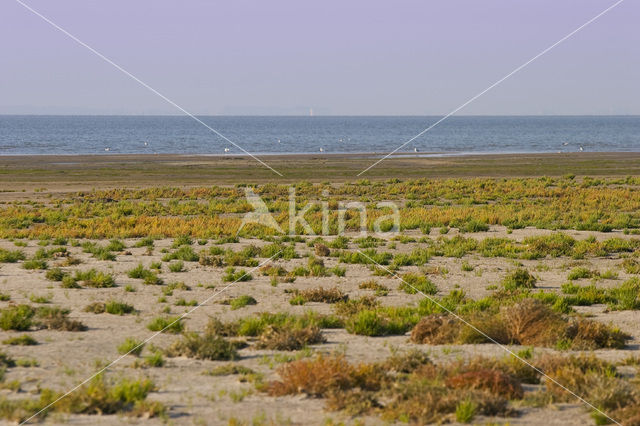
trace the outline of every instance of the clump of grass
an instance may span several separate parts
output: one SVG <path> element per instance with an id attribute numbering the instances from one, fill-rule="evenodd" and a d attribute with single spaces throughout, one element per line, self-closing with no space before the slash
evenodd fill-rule
<path id="1" fill-rule="evenodd" d="M 126 245 L 121 240 L 117 239 L 111 239 L 109 243 L 106 247 L 107 252 L 108 251 L 114 251 L 118 252 L 123 251 L 126 247 Z"/>
<path id="2" fill-rule="evenodd" d="M 347 319 L 345 323 L 345 327 L 348 332 L 353 334 L 369 336 L 379 336 L 404 334 L 408 327 L 403 321 L 397 321 L 386 317 L 377 311 L 367 310 L 361 310 L 356 314 Z"/>
<path id="3" fill-rule="evenodd" d="M 29 299 L 32 303 L 45 304 L 51 303 L 51 295 L 40 295 L 30 294 Z"/>
<path id="4" fill-rule="evenodd" d="M 165 296 L 169 296 L 173 295 L 173 290 L 178 290 L 189 291 L 190 289 L 187 285 L 182 282 L 174 282 L 167 284 L 167 286 L 163 289 L 163 293 Z"/>
<path id="5" fill-rule="evenodd" d="M 73 276 L 69 275 L 65 275 L 62 279 L 61 283 L 61 287 L 64 288 L 81 288 L 81 287 Z"/>
<path id="6" fill-rule="evenodd" d="M 475 416 L 478 407 L 476 403 L 469 399 L 457 403 L 455 414 L 456 421 L 466 424 L 471 422 Z"/>
<path id="7" fill-rule="evenodd" d="M 105 312 L 110 314 L 117 315 L 122 315 L 129 314 L 135 311 L 133 306 L 126 303 L 112 300 L 113 301 L 108 301 L 105 305 Z"/>
<path id="8" fill-rule="evenodd" d="M 126 338 L 124 342 L 117 346 L 118 353 L 122 354 L 122 355 L 126 354 L 130 354 L 139 357 L 143 350 L 145 345 L 145 343 L 136 339 L 132 338 Z"/>
<path id="9" fill-rule="evenodd" d="M 472 220 L 459 227 L 460 232 L 471 232 L 469 233 L 478 232 L 485 232 L 489 230 L 489 225 L 483 222 L 481 222 L 476 220 Z"/>
<path id="10" fill-rule="evenodd" d="M 22 263 L 22 265 L 24 269 L 31 270 L 37 269 L 44 270 L 48 268 L 48 265 L 46 261 L 38 259 L 31 259 L 26 261 Z"/>
<path id="11" fill-rule="evenodd" d="M 33 318 L 35 315 L 35 311 L 31 306 L 22 304 L 23 305 L 16 305 L 7 307 L 0 310 L 0 327 L 4 330 L 26 331 L 33 325 Z"/>
<path id="12" fill-rule="evenodd" d="M 85 331 L 87 328 L 82 322 L 75 320 L 68 319 L 69 310 L 56 307 L 41 307 L 36 310 L 37 324 L 40 328 L 63 331 Z"/>
<path id="13" fill-rule="evenodd" d="M 237 282 L 248 281 L 254 278 L 248 273 L 242 269 L 236 271 L 235 267 L 228 267 L 225 271 L 225 273 L 222 278 L 222 282 Z"/>
<path id="14" fill-rule="evenodd" d="M 302 302 L 297 304 L 303 304 L 309 302 L 335 303 L 347 300 L 349 297 L 336 287 L 328 289 L 321 287 L 302 290 L 295 293 L 298 302 Z"/>
<path id="15" fill-rule="evenodd" d="M 130 278 L 138 279 L 142 279 L 146 285 L 163 285 L 163 279 L 159 278 L 157 274 L 148 269 L 144 268 L 141 262 L 136 267 L 132 269 L 127 273 Z"/>
<path id="16" fill-rule="evenodd" d="M 303 327 L 295 325 L 288 325 L 284 326 L 268 326 L 266 330 L 261 334 L 259 340 L 256 345 L 258 348 L 265 349 L 289 351 L 301 349 L 307 345 L 312 344 L 323 343 L 325 340 L 319 327 L 314 325 Z"/>
<path id="17" fill-rule="evenodd" d="M 410 340 L 415 343 L 437 345 L 450 343 L 456 340 L 459 333 L 460 327 L 456 320 L 446 315 L 436 314 L 432 314 L 421 319 L 412 330 Z"/>
<path id="18" fill-rule="evenodd" d="M 40 394 L 40 399 L 34 400 L 29 398 L 12 400 L 0 399 L 0 416 L 6 419 L 18 422 L 26 420 L 35 412 L 41 412 L 40 416 L 45 416 L 52 412 L 73 414 L 104 415 L 120 413 L 136 417 L 156 417 L 164 414 L 166 410 L 160 403 L 146 401 L 148 394 L 155 389 L 154 383 L 147 379 L 140 380 L 123 379 L 119 382 L 109 383 L 100 375 L 65 398 L 59 398 L 63 394 L 49 389 L 43 389 Z M 58 403 L 51 405 L 52 402 L 59 399 Z"/>
<path id="19" fill-rule="evenodd" d="M 575 280 L 580 279 L 591 278 L 595 276 L 597 276 L 597 272 L 587 269 L 589 268 L 580 267 L 576 267 L 569 272 L 567 279 L 570 280 Z"/>
<path id="20" fill-rule="evenodd" d="M 612 310 L 631 310 L 640 309 L 640 279 L 635 277 L 623 282 L 619 287 L 612 288 L 607 291 L 609 306 Z"/>
<path id="21" fill-rule="evenodd" d="M 139 263 L 136 267 L 128 271 L 127 274 L 130 278 L 139 279 L 143 279 L 147 275 L 152 273 L 152 272 L 144 268 L 143 264 Z"/>
<path id="22" fill-rule="evenodd" d="M 25 346 L 36 345 L 39 343 L 34 338 L 30 336 L 25 334 L 26 335 L 18 336 L 6 339 L 2 342 L 3 344 Z"/>
<path id="23" fill-rule="evenodd" d="M 385 286 L 381 284 L 374 280 L 369 280 L 359 284 L 359 289 L 363 289 L 374 290 L 376 296 L 385 296 L 389 293 L 389 289 Z"/>
<path id="24" fill-rule="evenodd" d="M 409 350 L 408 352 L 399 354 L 395 352 L 382 363 L 381 367 L 386 370 L 390 370 L 399 373 L 411 373 L 419 369 L 424 366 L 432 364 L 427 354 L 419 350 Z"/>
<path id="25" fill-rule="evenodd" d="M 164 366 L 165 362 L 164 358 L 161 352 L 157 351 L 153 353 L 148 355 L 144 358 L 144 365 L 148 367 L 157 368 Z"/>
<path id="26" fill-rule="evenodd" d="M 174 239 L 173 243 L 172 244 L 172 248 L 178 248 L 185 245 L 189 246 L 193 244 L 193 240 L 192 239 L 189 235 L 181 235 Z"/>
<path id="27" fill-rule="evenodd" d="M 184 271 L 184 265 L 183 261 L 177 261 L 169 264 L 169 270 L 172 272 L 176 273 Z"/>
<path id="28" fill-rule="evenodd" d="M 248 305 L 256 305 L 257 303 L 256 299 L 251 296 L 247 295 L 242 295 L 232 299 L 229 303 L 229 304 L 232 310 L 236 310 L 244 307 Z"/>
<path id="29" fill-rule="evenodd" d="M 502 282 L 503 286 L 506 290 L 527 289 L 535 288 L 535 286 L 537 279 L 525 269 L 519 268 L 514 271 L 506 276 Z"/>
<path id="30" fill-rule="evenodd" d="M 526 258 L 531 259 L 536 259 L 543 258 L 547 256 L 555 257 L 566 256 L 571 256 L 573 253 L 573 248 L 577 241 L 564 233 L 555 233 L 550 235 L 530 237 L 525 239 L 523 242 L 526 247 L 527 254 Z"/>
<path id="31" fill-rule="evenodd" d="M 240 375 L 251 375 L 256 374 L 255 371 L 250 368 L 237 364 L 229 363 L 214 368 L 205 372 L 204 374 L 215 376 Z"/>
<path id="32" fill-rule="evenodd" d="M 180 260 L 184 261 L 195 262 L 199 260 L 200 256 L 196 254 L 192 247 L 190 246 L 183 245 L 171 253 L 166 254 L 162 259 L 165 263 L 174 260 Z"/>
<path id="33" fill-rule="evenodd" d="M 116 383 L 109 384 L 102 376 L 98 376 L 88 384 L 59 402 L 56 411 L 78 414 L 113 414 L 121 412 L 136 416 L 154 417 L 164 413 L 164 408 L 158 403 L 145 403 L 146 396 L 156 387 L 150 379 L 134 380 L 126 378 Z"/>
<path id="34" fill-rule="evenodd" d="M 470 272 L 474 270 L 474 266 L 469 263 L 470 262 L 464 261 L 461 266 L 461 270 L 466 272 Z"/>
<path id="35" fill-rule="evenodd" d="M 315 257 L 311 255 L 308 260 L 308 270 L 310 276 L 319 277 L 327 276 L 328 272 L 323 260 Z"/>
<path id="36" fill-rule="evenodd" d="M 116 255 L 111 252 L 108 247 L 98 245 L 92 242 L 86 242 L 82 244 L 83 250 L 86 253 L 91 253 L 94 258 L 105 261 L 107 260 L 112 261 L 116 260 Z"/>
<path id="37" fill-rule="evenodd" d="M 187 301 L 186 299 L 182 298 L 181 298 L 177 300 L 176 299 L 175 306 L 195 306 L 198 304 L 197 300 L 193 300 Z"/>
<path id="38" fill-rule="evenodd" d="M 137 248 L 144 247 L 149 247 L 153 248 L 154 244 L 154 240 L 153 237 L 144 237 L 135 243 L 134 247 L 139 247 Z"/>
<path id="39" fill-rule="evenodd" d="M 73 277 L 73 281 L 80 282 L 83 286 L 87 287 L 98 288 L 106 288 L 115 287 L 115 281 L 112 275 L 92 268 L 86 271 L 76 271 Z M 64 279 L 63 282 L 64 285 Z"/>
<path id="40" fill-rule="evenodd" d="M 625 271 L 629 274 L 640 274 L 640 263 L 638 260 L 631 258 L 625 258 L 622 263 L 622 266 Z"/>
<path id="41" fill-rule="evenodd" d="M 0 248 L 0 263 L 15 263 L 19 261 L 25 260 L 25 253 L 20 250 L 8 250 Z"/>
<path id="42" fill-rule="evenodd" d="M 168 318 L 164 317 L 157 317 L 150 322 L 147 326 L 148 329 L 152 331 L 161 331 L 165 333 L 170 333 L 177 334 L 182 332 L 184 328 L 184 324 L 180 317 L 172 317 Z"/>
<path id="43" fill-rule="evenodd" d="M 327 270 L 329 271 L 329 272 L 338 277 L 344 277 L 346 274 L 346 268 L 338 265 L 337 265 L 331 268 Z"/>
<path id="44" fill-rule="evenodd" d="M 45 275 L 46 279 L 53 281 L 57 281 L 61 282 L 68 274 L 60 268 L 56 267 L 48 270 L 47 271 Z"/>
<path id="45" fill-rule="evenodd" d="M 364 310 L 374 310 L 379 306 L 379 302 L 372 296 L 364 296 L 357 299 L 349 299 L 338 303 L 334 305 L 334 312 L 338 315 L 344 317 L 350 317 Z"/>
<path id="46" fill-rule="evenodd" d="M 436 285 L 425 276 L 411 273 L 407 273 L 402 276 L 402 280 L 398 288 L 408 294 L 415 294 L 419 292 L 424 294 L 431 295 L 435 295 L 438 291 Z"/>
<path id="47" fill-rule="evenodd" d="M 206 331 L 202 336 L 196 333 L 187 333 L 183 335 L 181 339 L 175 342 L 166 352 L 167 356 L 173 357 L 182 356 L 199 359 L 216 360 L 233 360 L 239 357 L 235 345 L 221 336 Z"/>
<path id="48" fill-rule="evenodd" d="M 269 383 L 268 391 L 271 395 L 278 396 L 303 393 L 311 396 L 320 397 L 327 395 L 330 391 L 339 390 L 346 390 L 355 386 L 356 381 L 354 368 L 347 362 L 343 356 L 320 356 L 311 360 L 299 360 L 282 365 L 278 370 L 281 380 Z"/>
<path id="49" fill-rule="evenodd" d="M 411 339 L 417 343 L 441 344 L 452 343 L 483 343 L 493 341 L 503 344 L 514 344 L 553 347 L 565 349 L 623 348 L 630 337 L 616 328 L 592 320 L 580 318 L 571 319 L 553 310 L 548 304 L 536 299 L 528 298 L 503 307 L 497 312 L 491 310 L 466 314 L 466 320 L 476 328 L 470 327 L 445 315 L 433 314 L 426 316 L 413 328 Z"/>

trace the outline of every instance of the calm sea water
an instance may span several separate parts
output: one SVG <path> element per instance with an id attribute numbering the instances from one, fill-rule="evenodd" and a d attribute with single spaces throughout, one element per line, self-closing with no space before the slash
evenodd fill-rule
<path id="1" fill-rule="evenodd" d="M 188 117 L 168 116 L 0 116 L 0 155 L 39 154 L 171 153 L 186 154 L 224 154 L 227 147 L 230 154 L 240 154 L 240 150 Z M 581 147 L 586 151 L 640 151 L 640 116 L 603 116 L 517 117 L 486 116 L 482 117 L 451 117 L 403 148 L 402 152 L 433 152 L 443 154 L 482 153 L 535 153 L 539 152 L 576 151 Z M 322 149 L 326 153 L 389 152 L 437 121 L 439 117 L 316 117 L 199 117 L 206 123 L 251 153 L 293 154 L 298 153 L 317 153 Z"/>

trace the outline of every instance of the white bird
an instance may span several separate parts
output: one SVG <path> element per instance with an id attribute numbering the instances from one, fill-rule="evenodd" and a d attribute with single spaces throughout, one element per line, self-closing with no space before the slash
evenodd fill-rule
<path id="1" fill-rule="evenodd" d="M 583 152 L 582 151 L 584 150 L 582 146 L 580 146 L 579 149 L 579 151 Z"/>
<path id="2" fill-rule="evenodd" d="M 414 147 L 414 152 L 418 153 L 416 152 L 418 152 L 418 148 L 416 147 Z"/>
<path id="3" fill-rule="evenodd" d="M 231 150 L 227 147 L 225 149 L 224 147 L 224 152 L 227 153 Z"/>
<path id="4" fill-rule="evenodd" d="M 106 152 L 110 151 L 110 149 L 111 148 L 107 147 L 104 149 Z"/>
<path id="5" fill-rule="evenodd" d="M 343 142 L 343 139 L 339 139 L 339 142 Z"/>
<path id="6" fill-rule="evenodd" d="M 324 152 L 324 149 L 322 147 L 318 150 L 321 152 Z"/>
<path id="7" fill-rule="evenodd" d="M 561 145 L 566 146 L 570 143 L 566 142 L 565 142 Z"/>
<path id="8" fill-rule="evenodd" d="M 281 141 L 282 140 L 278 139 L 278 143 L 281 143 Z"/>

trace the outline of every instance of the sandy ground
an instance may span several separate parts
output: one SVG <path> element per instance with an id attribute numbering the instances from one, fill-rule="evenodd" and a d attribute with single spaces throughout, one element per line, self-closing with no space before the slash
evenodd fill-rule
<path id="1" fill-rule="evenodd" d="M 118 359 L 117 346 L 128 337 L 145 339 L 153 334 L 145 325 L 168 305 L 172 315 L 182 314 L 190 308 L 173 305 L 179 299 L 202 301 L 224 288 L 221 268 L 202 266 L 195 262 L 185 262 L 186 272 L 170 273 L 165 263 L 160 275 L 166 283 L 180 280 L 192 288 L 188 291 L 174 291 L 165 304 L 158 302 L 163 286 L 143 285 L 142 280 L 129 278 L 126 272 L 141 262 L 147 267 L 162 257 L 161 249 L 171 246 L 172 240 L 158 240 L 152 255 L 148 255 L 145 248 L 132 248 L 135 240 L 125 240 L 130 254 L 119 253 L 116 261 L 98 261 L 77 247 L 70 247 L 73 256 L 82 260 L 82 264 L 70 268 L 83 270 L 94 268 L 115 274 L 117 287 L 105 289 L 62 289 L 57 282 L 45 280 L 44 271 L 27 271 L 18 264 L 0 264 L 0 292 L 11 295 L 11 301 L 0 302 L 0 308 L 12 303 L 30 303 L 30 295 L 49 296 L 53 305 L 69 308 L 71 318 L 80 320 L 90 328 L 86 332 L 34 331 L 28 333 L 41 344 L 34 346 L 3 346 L 2 350 L 15 358 L 31 358 L 38 361 L 39 367 L 15 367 L 8 371 L 6 381 L 20 380 L 22 398 L 38 387 L 69 389 L 95 372 L 97 363 Z M 213 377 L 202 373 L 225 362 L 203 361 L 184 358 L 168 358 L 165 367 L 140 369 L 132 368 L 135 357 L 127 356 L 110 369 L 110 376 L 138 377 L 149 376 L 159 388 L 148 399 L 164 402 L 169 408 L 169 422 L 175 424 L 226 424 L 233 418 L 248 422 L 258 418 L 276 423 L 324 424 L 330 419 L 350 424 L 364 420 L 365 424 L 383 424 L 377 418 L 351 419 L 339 413 L 325 411 L 323 400 L 298 396 L 273 398 L 257 392 L 251 384 L 238 382 L 237 376 Z M 253 273 L 253 280 L 232 285 L 186 318 L 187 330 L 201 330 L 211 316 L 229 319 L 261 312 L 282 312 L 301 313 L 309 309 L 330 314 L 332 306 L 320 303 L 291 306 L 286 289 L 337 286 L 352 298 L 372 292 L 358 289 L 358 284 L 372 277 L 369 269 L 361 265 L 342 265 L 347 267 L 346 277 L 300 277 L 293 283 L 280 283 L 276 288 L 271 285 L 268 277 Z M 428 346 L 411 344 L 406 336 L 372 338 L 352 335 L 343 330 L 324 330 L 328 343 L 313 346 L 314 350 L 322 352 L 343 351 L 350 361 L 372 361 L 386 359 L 393 348 L 402 351 L 417 347 L 428 352 L 435 361 L 478 355 L 503 355 L 504 351 L 495 345 Z M 461 259 L 433 257 L 428 266 L 447 270 L 446 275 L 435 274 L 430 277 L 438 287 L 440 296 L 459 286 L 473 299 L 489 294 L 488 286 L 497 284 L 515 266 L 512 260 L 469 255 Z M 538 286 L 546 291 L 559 291 L 571 267 L 584 266 L 601 271 L 612 269 L 619 273 L 618 280 L 599 280 L 598 286 L 615 286 L 629 277 L 619 266 L 621 260 L 614 257 L 577 260 L 560 258 L 521 262 L 538 277 Z M 495 421 L 513 424 L 591 424 L 592 420 L 583 406 L 577 403 L 538 408 L 521 408 L 519 417 L 495 419 L 477 418 L 475 422 Z M 640 353 L 640 311 L 608 312 L 604 305 L 580 308 L 600 321 L 614 324 L 634 337 L 627 350 L 596 350 L 598 356 L 615 362 Z M 145 420 L 111 416 L 71 416 L 51 415 L 44 421 L 48 423 L 87 424 L 160 424 L 160 419 Z M 240 364 L 265 374 L 267 380 L 276 378 L 274 352 L 247 348 L 241 350 Z M 94 301 L 124 300 L 136 308 L 137 314 L 121 316 L 83 312 L 83 308 Z M 398 290 L 398 279 L 375 277 L 377 281 L 391 289 L 389 296 L 379 298 L 384 305 L 413 305 L 423 296 L 406 294 Z M 465 235 L 480 239 L 488 236 L 520 239 L 551 232 L 532 229 L 515 230 L 508 236 L 505 229 L 497 227 L 488 232 Z M 252 295 L 259 304 L 232 311 L 220 301 L 244 294 Z M 616 236 L 627 238 L 620 233 L 607 233 L 567 231 L 577 239 L 593 235 L 600 239 Z M 168 347 L 178 336 L 161 334 L 150 342 L 160 347 Z M 243 240 L 238 243 L 223 245 L 236 250 L 249 244 L 261 245 L 266 243 L 258 240 Z M 294 265 L 306 263 L 306 258 L 275 261 L 290 270 Z M 419 243 L 397 244 L 395 252 L 409 251 Z M 31 240 L 28 247 L 20 248 L 30 256 L 40 247 Z M 0 239 L 0 248 L 17 249 L 12 242 Z M 0 340 L 24 333 L 0 331 Z M 466 272 L 460 268 L 464 260 L 474 266 L 474 271 Z M 304 244 L 297 244 L 296 251 L 301 254 L 311 250 Z M 337 259 L 325 258 L 326 266 L 333 267 Z M 401 272 L 418 271 L 417 267 L 403 267 Z M 125 285 L 134 286 L 136 292 L 124 292 Z M 194 245 L 195 251 L 212 246 L 210 242 L 203 246 Z M 0 394 L 16 396 L 7 390 L 0 390 Z"/>

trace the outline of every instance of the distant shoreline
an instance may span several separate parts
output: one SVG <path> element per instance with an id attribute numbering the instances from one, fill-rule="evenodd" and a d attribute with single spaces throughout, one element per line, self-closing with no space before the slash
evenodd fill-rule
<path id="1" fill-rule="evenodd" d="M 242 153 L 189 153 L 185 154 L 179 153 L 109 153 L 87 154 L 0 154 L 0 164 L 6 160 L 18 160 L 22 159 L 29 163 L 33 156 L 46 161 L 45 163 L 51 160 L 69 158 L 96 161 L 104 159 L 111 161 L 130 160 L 140 161 L 146 159 L 190 159 L 205 158 L 224 159 L 261 157 L 278 158 L 362 158 L 379 159 L 387 156 L 391 158 L 439 158 L 456 157 L 460 158 L 473 157 L 508 157 L 519 156 L 528 157 L 570 155 L 604 155 L 608 156 L 625 155 L 640 155 L 640 146 L 637 151 L 559 151 L 555 152 L 549 151 L 534 151 L 526 152 L 512 151 L 496 152 L 490 151 L 474 152 L 470 151 L 462 152 L 446 152 L 430 151 L 418 152 L 400 151 L 392 153 L 388 152 L 339 152 L 291 153 L 252 152 L 248 154 Z"/>
<path id="2" fill-rule="evenodd" d="M 5 193 L 4 200 L 12 193 L 16 197 L 29 196 L 45 188 L 49 191 L 62 192 L 86 191 L 94 189 L 145 188 L 164 186 L 183 187 L 269 183 L 288 184 L 303 181 L 336 183 L 353 182 L 364 179 L 376 181 L 419 179 L 538 177 L 574 175 L 578 177 L 590 176 L 609 177 L 640 176 L 640 152 L 574 152 L 558 154 L 494 154 L 427 157 L 394 155 L 380 162 L 363 174 L 358 175 L 379 160 L 382 155 L 369 153 L 351 154 L 308 154 L 259 156 L 261 160 L 279 172 L 282 177 L 249 156 L 229 155 L 115 154 L 77 155 L 0 156 L 0 192 Z"/>

